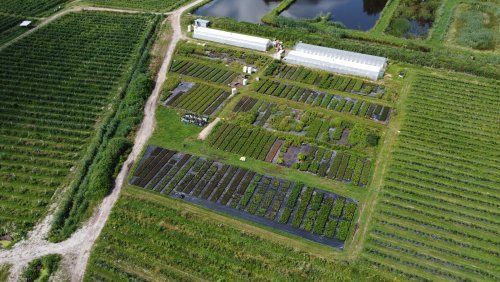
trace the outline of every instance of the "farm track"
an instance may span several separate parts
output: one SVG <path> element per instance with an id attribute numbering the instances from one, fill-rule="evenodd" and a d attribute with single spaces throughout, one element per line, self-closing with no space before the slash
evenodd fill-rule
<path id="1" fill-rule="evenodd" d="M 67 240 L 57 243 L 51 243 L 45 239 L 50 229 L 53 214 L 49 213 L 29 234 L 27 239 L 16 244 L 11 249 L 0 252 L 0 264 L 12 264 L 9 281 L 18 281 L 24 266 L 32 260 L 45 255 L 54 253 L 63 255 L 63 262 L 67 269 L 72 281 L 82 281 L 92 247 L 102 230 L 111 212 L 112 208 L 118 199 L 125 180 L 132 166 L 137 160 L 144 146 L 155 128 L 155 112 L 161 90 L 166 79 L 166 75 L 174 52 L 178 42 L 186 38 L 180 26 L 182 12 L 198 4 L 204 0 L 196 0 L 170 13 L 170 21 L 173 31 L 171 39 L 158 74 L 155 87 L 145 106 L 143 120 L 136 136 L 133 148 L 116 179 L 115 187 L 112 193 L 105 198 L 90 220 L 82 228 L 78 230 Z M 139 11 L 85 7 L 75 7 L 56 14 L 44 20 L 35 28 L 0 47 L 0 51 L 44 26 L 67 14 L 84 10 L 132 13 L 143 13 Z M 52 212 L 55 207 L 51 207 Z"/>

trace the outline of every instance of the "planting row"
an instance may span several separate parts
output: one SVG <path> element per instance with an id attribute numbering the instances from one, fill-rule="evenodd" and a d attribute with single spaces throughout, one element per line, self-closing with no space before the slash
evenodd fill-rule
<path id="1" fill-rule="evenodd" d="M 363 187 L 368 184 L 371 168 L 371 162 L 364 157 L 358 157 L 345 152 L 339 152 L 307 144 L 294 144 L 290 141 L 276 137 L 275 135 L 268 131 L 257 128 L 248 128 L 229 123 L 222 123 L 210 136 L 208 141 L 210 146 L 222 150 L 234 153 L 242 156 L 249 157 L 315 174 L 319 176 L 354 184 Z"/>
<path id="2" fill-rule="evenodd" d="M 227 123 L 223 123 L 222 126 L 217 127 L 217 129 L 212 132 L 208 141 L 210 146 L 221 150 L 256 159 L 263 161 L 267 159 L 271 148 L 278 138 L 264 130 L 259 128 L 246 128 Z"/>
<path id="3" fill-rule="evenodd" d="M 229 92 L 223 90 L 209 85 L 200 83 L 196 84 L 183 82 L 177 86 L 177 88 L 170 92 L 173 94 L 166 100 L 164 104 L 170 106 L 183 109 L 200 114 L 206 115 L 210 115 L 217 111 L 229 96 Z"/>
<path id="4" fill-rule="evenodd" d="M 385 179 L 363 257 L 366 261 L 383 268 L 397 269 L 404 276 L 418 280 L 495 281 L 500 279 L 499 266 L 500 211 L 498 156 L 500 133 L 498 129 L 498 120 L 500 104 L 500 88 L 496 81 L 477 82 L 478 78 L 445 77 L 418 73 L 407 99 L 408 108 Z"/>
<path id="5" fill-rule="evenodd" d="M 268 64 L 272 59 L 267 55 L 249 50 L 244 50 L 240 48 L 234 48 L 226 46 L 218 46 L 207 44 L 202 45 L 183 41 L 178 45 L 176 54 L 186 57 L 195 57 L 202 60 L 209 60 L 213 63 L 219 63 L 225 65 L 233 65 L 234 67 L 241 68 L 241 66 L 250 66 L 259 69 Z"/>
<path id="6" fill-rule="evenodd" d="M 247 96 L 243 96 L 233 109 L 234 120 L 238 123 L 259 126 L 272 131 L 277 131 L 294 135 L 299 139 L 335 148 L 338 147 L 355 147 L 359 149 L 376 146 L 379 139 L 379 135 L 376 129 L 370 128 L 364 125 L 350 121 L 340 117 L 333 117 L 309 110 L 305 111 L 292 108 L 286 105 L 281 105 L 253 98 Z"/>
<path id="7" fill-rule="evenodd" d="M 1 69 L 0 78 L 0 174 L 2 188 L 0 192 L 0 237 L 6 234 L 23 234 L 42 217 L 54 191 L 63 183 L 85 151 L 88 144 L 97 130 L 97 125 L 112 101 L 116 99 L 136 55 L 144 42 L 145 34 L 153 22 L 153 17 L 142 15 L 85 12 L 69 14 L 11 45 L 0 52 Z M 44 1 L 23 1 L 31 3 Z"/>
<path id="8" fill-rule="evenodd" d="M 320 92 L 301 87 L 278 82 L 266 79 L 261 79 L 255 86 L 256 91 L 262 94 L 270 95 L 291 100 L 329 109 L 334 111 L 348 113 L 356 116 L 365 117 L 377 121 L 384 122 L 388 121 L 391 108 L 389 107 L 361 100 L 343 97 L 343 96 Z"/>
<path id="9" fill-rule="evenodd" d="M 62 4 L 68 0 L 25 0 L 21 1 L 17 0 L 2 0 L 2 4 L 0 6 L 0 12 L 8 13 L 9 14 L 29 16 L 34 16 L 40 13 Z"/>
<path id="10" fill-rule="evenodd" d="M 11 28 L 16 26 L 22 22 L 22 18 L 17 16 L 3 15 L 0 14 L 0 34 L 1 34 Z"/>
<path id="11" fill-rule="evenodd" d="M 332 193 L 282 179 L 258 174 L 248 170 L 197 157 L 176 152 L 154 146 L 150 146 L 133 176 L 131 180 L 131 184 L 183 199 L 213 209 L 224 212 L 300 236 L 313 241 L 336 247 L 343 248 L 344 241 L 348 238 L 351 227 L 354 220 L 357 207 L 356 202 Z"/>
<path id="12" fill-rule="evenodd" d="M 222 68 L 217 68 L 202 64 L 192 61 L 179 59 L 174 61 L 171 67 L 171 71 L 179 73 L 183 75 L 189 76 L 208 81 L 216 83 L 225 84 L 229 84 L 237 77 L 236 73 L 230 70 Z"/>
<path id="13" fill-rule="evenodd" d="M 361 80 L 361 79 L 347 77 L 329 73 L 312 70 L 301 66 L 300 67 L 289 65 L 276 61 L 274 61 L 265 71 L 265 75 L 281 78 L 317 86 L 323 89 L 329 89 L 378 98 L 383 98 L 385 94 L 385 89 L 383 86 Z"/>

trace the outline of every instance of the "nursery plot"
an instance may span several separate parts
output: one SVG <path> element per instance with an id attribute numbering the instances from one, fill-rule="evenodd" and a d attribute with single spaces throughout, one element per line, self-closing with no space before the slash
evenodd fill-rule
<path id="1" fill-rule="evenodd" d="M 309 110 L 300 110 L 286 106 L 261 100 L 247 96 L 243 96 L 238 102 L 233 109 L 233 115 L 229 117 L 235 120 L 240 124 L 245 124 L 258 126 L 266 129 L 272 132 L 277 132 L 300 138 L 305 141 L 335 148 L 344 148 L 360 143 L 364 145 L 357 147 L 372 147 L 377 145 L 379 137 L 378 129 L 369 126 L 361 125 L 346 119 Z M 349 138 L 350 132 L 353 128 L 358 131 L 362 131 L 362 137 L 354 140 Z"/>
<path id="2" fill-rule="evenodd" d="M 200 205 L 280 230 L 323 244 L 342 249 L 345 241 L 348 237 L 354 221 L 357 208 L 356 201 L 325 191 L 282 179 L 254 173 L 245 169 L 227 165 L 200 157 L 188 155 L 154 146 L 149 146 L 131 180 L 131 184 L 156 191 Z"/>
<path id="3" fill-rule="evenodd" d="M 265 72 L 266 75 L 276 77 L 278 78 L 291 80 L 303 83 L 317 86 L 323 89 L 328 89 L 351 93 L 360 95 L 373 97 L 383 99 L 385 96 L 386 91 L 384 86 L 362 80 L 357 78 L 353 78 L 314 70 L 303 67 L 299 67 L 282 63 L 273 62 Z"/>
<path id="4" fill-rule="evenodd" d="M 363 258 L 377 267 L 419 280 L 499 281 L 500 277 L 499 247 L 500 243 L 500 165 L 498 159 L 500 132 L 498 120 L 500 113 L 500 87 L 497 81 L 481 80 L 475 82 L 473 77 L 457 78 L 419 73 L 407 99 L 408 110 L 402 124 L 398 141 L 393 152 L 365 248 Z"/>
<path id="5" fill-rule="evenodd" d="M 29 16 L 34 16 L 57 6 L 63 4 L 69 0 L 2 0 L 0 7 L 0 12 L 8 13 L 9 14 Z"/>
<path id="6" fill-rule="evenodd" d="M 242 127 L 233 124 L 223 123 L 218 129 L 212 132 L 208 141 L 210 146 L 225 151 L 260 160 L 265 160 L 271 148 L 277 139 L 277 137 L 263 129 L 258 128 Z"/>
<path id="7" fill-rule="evenodd" d="M 0 235 L 13 234 L 23 235 L 44 215 L 54 191 L 70 180 L 69 176 L 84 153 L 104 112 L 117 97 L 135 57 L 144 41 L 146 31 L 153 21 L 153 17 L 141 15 L 84 12 L 69 14 L 19 41 L 0 52 L 2 67 L 0 74 L 0 154 Z"/>
<path id="8" fill-rule="evenodd" d="M 189 58 L 198 58 L 202 60 L 209 60 L 212 62 L 217 62 L 226 65 L 237 63 L 242 67 L 245 66 L 249 66 L 258 70 L 268 64 L 272 59 L 267 55 L 254 51 L 248 50 L 248 49 L 243 52 L 240 48 L 218 45 L 214 45 L 207 43 L 202 45 L 190 42 L 181 42 L 177 48 L 177 54 L 184 56 L 189 56 Z"/>
<path id="9" fill-rule="evenodd" d="M 200 114 L 207 115 L 211 115 L 218 110 L 229 96 L 229 92 L 203 83 L 199 83 L 186 89 L 186 91 L 180 91 L 173 93 L 165 103 L 165 105 L 183 109 Z"/>
<path id="10" fill-rule="evenodd" d="M 281 138 L 266 130 L 254 127 L 250 128 L 244 127 L 229 123 L 224 123 L 213 131 L 208 140 L 210 146 L 217 149 L 256 159 L 273 163 L 303 171 L 312 173 L 322 177 L 353 184 L 362 187 L 366 187 L 368 183 L 371 170 L 371 161 L 365 157 L 358 157 L 350 153 L 344 152 L 340 152 L 315 146 L 310 144 L 303 144 L 299 146 L 293 145 Z"/>
<path id="11" fill-rule="evenodd" d="M 177 73 L 215 83 L 228 85 L 230 83 L 237 77 L 237 73 L 234 72 L 228 69 L 220 68 L 213 67 L 196 62 L 187 60 L 178 59 L 173 61 L 172 65 L 170 70 Z"/>
<path id="12" fill-rule="evenodd" d="M 183 5 L 190 1 L 188 0 L 141 0 L 136 0 L 132 1 L 128 0 L 89 0 L 90 3 L 96 6 L 130 9 L 138 10 L 151 11 L 166 12 L 174 10 L 174 9 Z"/>
<path id="13" fill-rule="evenodd" d="M 366 101 L 344 97 L 339 95 L 335 95 L 295 86 L 288 84 L 266 79 L 263 79 L 256 83 L 254 89 L 259 93 L 304 103 L 329 109 L 334 111 L 348 113 L 352 115 L 369 118 L 370 119 L 381 122 L 387 122 L 390 114 L 391 108 L 389 107 Z"/>

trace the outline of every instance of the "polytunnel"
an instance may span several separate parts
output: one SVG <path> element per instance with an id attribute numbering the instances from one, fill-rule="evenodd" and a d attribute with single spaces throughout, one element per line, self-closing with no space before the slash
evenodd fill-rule
<path id="1" fill-rule="evenodd" d="M 295 50 L 290 51 L 284 59 L 288 63 L 300 65 L 312 68 L 316 68 L 331 72 L 364 77 L 374 80 L 383 77 L 387 63 L 387 59 L 382 57 L 375 56 L 335 49 L 318 46 L 303 43 L 299 43 L 295 46 Z"/>
<path id="2" fill-rule="evenodd" d="M 210 28 L 200 27 L 195 27 L 193 37 L 199 39 L 216 42 L 229 45 L 245 48 L 261 51 L 266 51 L 271 46 L 272 42 L 268 39 L 236 33 L 228 32 L 220 30 Z"/>

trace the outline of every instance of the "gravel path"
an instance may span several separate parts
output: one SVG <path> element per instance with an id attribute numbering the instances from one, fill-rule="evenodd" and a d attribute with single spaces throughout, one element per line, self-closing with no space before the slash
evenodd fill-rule
<path id="1" fill-rule="evenodd" d="M 209 135 L 215 126 L 219 123 L 221 119 L 219 118 L 217 118 L 208 125 L 199 133 L 198 138 L 200 140 L 205 140 Z"/>
<path id="2" fill-rule="evenodd" d="M 52 212 L 29 234 L 27 239 L 16 244 L 11 249 L 0 252 L 0 264 L 12 264 L 9 281 L 18 281 L 23 268 L 32 260 L 45 255 L 54 253 L 63 255 L 71 277 L 71 281 L 81 281 L 83 277 L 92 247 L 102 230 L 111 212 L 112 208 L 118 199 L 126 178 L 132 166 L 137 160 L 143 147 L 154 131 L 155 125 L 155 112 L 158 101 L 174 51 L 179 40 L 187 38 L 182 32 L 180 19 L 183 12 L 192 7 L 202 2 L 204 0 L 197 0 L 172 12 L 169 17 L 173 30 L 173 34 L 159 72 L 157 78 L 155 87 L 145 106 L 145 116 L 137 133 L 132 151 L 128 157 L 116 179 L 116 185 L 111 194 L 106 197 L 89 221 L 80 229 L 75 232 L 69 239 L 58 243 L 52 243 L 45 240 L 49 230 L 52 217 Z M 3 48 L 24 37 L 45 25 L 68 13 L 83 10 L 104 10 L 118 12 L 132 12 L 128 10 L 107 9 L 88 7 L 77 7 L 60 12 L 43 21 L 39 26 L 25 33 L 20 37 L 3 46 Z"/>

